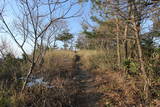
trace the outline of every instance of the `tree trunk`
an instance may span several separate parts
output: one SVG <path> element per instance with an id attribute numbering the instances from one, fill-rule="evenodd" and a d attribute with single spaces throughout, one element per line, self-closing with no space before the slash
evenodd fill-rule
<path id="1" fill-rule="evenodd" d="M 146 103 L 149 97 L 149 80 L 148 80 L 145 68 L 145 63 L 144 62 L 142 49 L 141 45 L 140 36 L 140 24 L 137 24 L 135 20 L 134 21 L 133 23 L 134 27 L 136 40 L 138 49 L 138 53 L 140 64 L 140 68 L 142 72 L 142 77 L 145 83 L 144 84 L 144 91 L 145 97 Z"/>
<path id="2" fill-rule="evenodd" d="M 33 70 L 35 66 L 35 64 L 33 62 L 32 64 L 27 75 L 23 84 L 21 92 L 23 92 L 26 87 L 26 86 L 28 82 L 28 80 L 33 71 Z"/>
<path id="3" fill-rule="evenodd" d="M 117 48 L 117 65 L 120 67 L 121 60 L 120 55 L 120 49 L 119 36 L 120 29 L 119 28 L 119 21 L 117 17 L 116 20 L 116 28 L 117 32 L 116 36 Z"/>
<path id="4" fill-rule="evenodd" d="M 141 45 L 140 32 L 141 22 L 143 19 L 141 17 L 142 12 L 137 10 L 140 8 L 137 6 L 137 2 L 138 3 L 142 0 L 135 1 L 137 0 L 129 0 L 130 8 L 131 12 L 130 15 L 131 13 L 131 18 L 133 26 L 133 27 L 135 34 L 136 43 L 138 50 L 137 49 L 138 53 L 137 51 L 138 55 L 138 59 L 140 63 L 140 69 L 142 73 L 142 76 L 141 74 L 143 81 L 144 79 L 144 85 L 143 89 L 144 88 L 143 90 L 144 94 L 145 106 L 147 105 L 149 96 L 149 79 L 147 78 L 147 74 L 145 68 L 145 64 L 144 60 L 142 47 Z"/>
<path id="5" fill-rule="evenodd" d="M 126 23 L 125 27 L 124 36 L 124 59 L 128 59 L 128 53 L 127 40 L 128 29 L 128 25 Z"/>

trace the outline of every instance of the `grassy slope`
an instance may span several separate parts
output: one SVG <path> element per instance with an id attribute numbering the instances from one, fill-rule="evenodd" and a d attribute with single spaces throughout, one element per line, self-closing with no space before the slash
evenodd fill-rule
<path id="1" fill-rule="evenodd" d="M 107 54 L 105 52 L 98 50 L 97 51 L 93 50 L 83 50 L 78 52 L 79 56 L 81 56 L 81 61 L 82 67 L 81 65 L 82 70 L 87 70 L 87 71 L 92 73 L 93 77 L 95 78 L 94 81 L 95 86 L 94 87 L 97 92 L 98 93 L 102 93 L 103 95 L 100 99 L 99 104 L 102 106 L 106 105 L 107 106 L 126 107 L 137 106 L 135 107 L 145 106 L 147 105 L 143 105 L 144 101 L 143 92 L 143 83 L 142 78 L 136 75 L 133 76 L 127 75 L 122 71 L 124 70 L 119 70 L 115 69 L 116 67 L 116 60 L 111 60 L 114 59 L 112 56 L 107 56 Z M 150 106 L 156 106 L 160 105 L 160 100 L 151 98 L 150 101 L 151 101 Z"/>
<path id="2" fill-rule="evenodd" d="M 112 56 L 108 56 L 104 51 L 98 50 L 82 50 L 75 53 L 71 51 L 57 50 L 58 51 L 49 50 L 46 54 L 44 64 L 41 68 L 42 74 L 52 87 L 53 86 L 55 88 L 49 89 L 40 85 L 33 87 L 29 88 L 23 95 L 16 93 L 9 98 L 11 105 L 15 105 L 15 107 L 27 106 L 31 106 L 35 107 L 44 105 L 48 107 L 105 107 L 103 106 L 110 107 L 130 107 L 134 106 L 139 107 L 143 106 L 143 94 L 142 90 L 143 82 L 140 77 L 136 76 L 131 76 L 124 74 L 123 70 L 119 70 L 115 69 L 116 67 L 116 59 L 114 59 L 114 53 Z M 159 105 L 159 99 L 152 99 L 152 106 L 155 107 Z M 80 60 L 76 60 L 76 55 L 80 57 Z M 5 102 L 8 103 L 10 102 Z"/>

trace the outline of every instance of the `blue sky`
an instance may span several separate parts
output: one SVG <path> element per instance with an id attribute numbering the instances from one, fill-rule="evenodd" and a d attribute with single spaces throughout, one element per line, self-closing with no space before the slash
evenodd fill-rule
<path id="1" fill-rule="evenodd" d="M 76 35 L 82 31 L 81 23 L 83 19 L 83 17 L 88 16 L 89 8 L 90 10 L 90 5 L 86 3 L 87 4 L 83 4 L 82 11 L 83 11 L 83 15 L 81 16 L 69 19 L 66 20 L 68 27 L 70 31 L 70 33 L 74 34 L 75 35 Z M 7 1 L 6 4 L 5 14 L 7 23 L 10 25 L 12 25 L 12 23 L 11 23 L 15 17 L 17 14 L 18 16 L 18 13 L 16 9 L 16 2 L 15 4 L 14 0 L 5 0 Z M 21 50 L 19 49 L 15 43 L 10 37 L 11 36 L 3 33 L 0 33 L 0 38 L 5 39 L 11 44 L 11 47 L 15 54 L 18 56 L 21 54 Z M 77 5 L 71 10 L 70 14 L 72 14 L 79 9 L 79 6 Z M 25 46 L 26 52 L 27 50 L 30 54 L 31 50 L 30 48 L 32 47 L 28 47 L 30 46 L 28 45 Z M 57 42 L 61 44 L 59 45 L 63 45 L 59 42 Z"/>
<path id="2" fill-rule="evenodd" d="M 83 10 L 83 15 L 75 18 L 68 19 L 66 20 L 68 27 L 70 31 L 70 33 L 74 34 L 76 37 L 78 34 L 78 33 L 82 32 L 81 22 L 83 21 L 83 17 L 84 18 L 90 21 L 89 18 L 90 7 L 91 7 L 90 3 L 84 3 L 82 9 L 83 9 L 82 12 Z M 18 14 L 15 7 L 16 4 L 15 4 L 14 0 L 7 0 L 6 9 L 6 13 L 5 13 L 7 17 L 7 23 L 11 24 L 11 22 L 14 18 L 15 15 L 19 15 Z M 0 38 L 7 39 L 7 40 L 11 45 L 11 47 L 14 52 L 18 57 L 21 53 L 21 51 L 10 37 L 11 36 L 1 33 L 0 34 Z M 148 20 L 148 22 L 147 20 L 143 26 L 143 32 L 147 32 L 149 31 L 148 27 L 151 28 L 152 24 L 152 22 Z M 79 9 L 79 6 L 75 6 L 71 11 L 70 14 L 72 14 Z M 28 46 L 30 45 L 26 45 L 25 49 L 30 53 L 31 51 L 31 47 Z M 61 46 L 63 44 L 59 42 Z"/>

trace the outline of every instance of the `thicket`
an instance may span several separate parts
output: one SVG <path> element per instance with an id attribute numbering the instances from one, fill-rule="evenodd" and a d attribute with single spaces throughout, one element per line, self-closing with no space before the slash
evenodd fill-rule
<path id="1" fill-rule="evenodd" d="M 96 23 L 96 27 L 90 23 L 84 20 L 83 26 L 84 30 L 77 40 L 77 47 L 81 49 L 96 50 L 97 54 L 96 55 L 90 54 L 90 56 L 83 60 L 89 60 L 83 62 L 92 65 L 88 68 L 98 69 L 104 72 L 108 71 L 106 75 L 110 72 L 114 75 L 113 71 L 121 74 L 118 75 L 123 75 L 122 77 L 124 81 L 118 84 L 129 83 L 128 79 L 134 83 L 130 86 L 133 88 L 132 86 L 136 87 L 139 91 L 135 90 L 136 95 L 140 102 L 135 103 L 136 106 L 140 106 L 141 104 L 145 106 L 151 106 L 152 102 L 159 101 L 159 95 L 160 97 L 159 88 L 160 77 L 159 72 L 159 57 L 160 53 L 158 52 L 159 48 L 159 13 L 157 10 L 159 5 L 159 1 L 135 0 L 111 0 L 113 1 L 97 0 L 98 1 L 91 0 L 92 8 L 91 20 Z M 147 33 L 143 28 L 145 24 L 146 26 L 148 21 L 153 21 L 152 27 L 148 27 Z M 122 76 L 117 76 L 117 80 Z"/>

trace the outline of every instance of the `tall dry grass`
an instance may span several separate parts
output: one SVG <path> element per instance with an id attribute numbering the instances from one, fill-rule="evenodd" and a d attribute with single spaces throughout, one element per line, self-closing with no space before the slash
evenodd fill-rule
<path id="1" fill-rule="evenodd" d="M 33 73 L 34 76 L 39 77 L 43 77 L 45 82 L 49 83 L 46 85 L 40 84 L 34 85 L 30 87 L 26 87 L 26 89 L 23 94 L 18 92 L 13 93 L 6 101 L 6 105 L 7 104 L 13 105 L 13 107 L 73 107 L 75 103 L 75 98 L 77 91 L 74 81 L 72 79 L 72 74 L 74 70 L 73 68 L 73 64 L 74 52 L 70 51 L 58 50 L 51 50 L 47 51 L 45 56 L 44 58 L 44 62 L 40 69 L 42 70 L 39 72 Z M 48 86 L 51 87 L 51 88 L 46 87 Z M 9 103 L 7 102 L 10 101 Z"/>
<path id="2" fill-rule="evenodd" d="M 62 71 L 68 71 L 68 72 L 72 71 L 72 67 L 74 55 L 74 52 L 65 50 L 51 50 L 47 51 L 47 52 L 44 58 L 44 60 L 43 71 L 49 74 L 50 73 L 54 73 Z"/>
<path id="3" fill-rule="evenodd" d="M 144 103 L 144 102 L 143 83 L 143 81 L 139 75 L 134 75 L 126 74 L 123 70 L 117 69 L 116 70 L 117 66 L 116 62 L 117 62 L 116 58 L 117 58 L 115 54 L 107 54 L 109 53 L 101 50 L 82 50 L 77 53 L 81 58 L 82 69 L 84 69 L 90 71 L 94 71 L 96 78 L 96 84 L 100 84 L 97 91 L 101 91 L 100 92 L 105 94 L 106 96 L 103 98 L 102 99 L 103 104 L 107 106 L 125 107 L 135 106 L 139 107 L 140 106 L 149 106 Z"/>
<path id="4" fill-rule="evenodd" d="M 99 69 L 99 71 L 104 71 L 112 69 L 115 69 L 116 67 L 116 59 L 114 54 L 107 54 L 109 53 L 103 50 L 80 50 L 78 53 L 78 54 L 81 58 L 81 63 L 84 65 L 82 66 L 84 69 L 91 70 L 95 70 Z"/>

